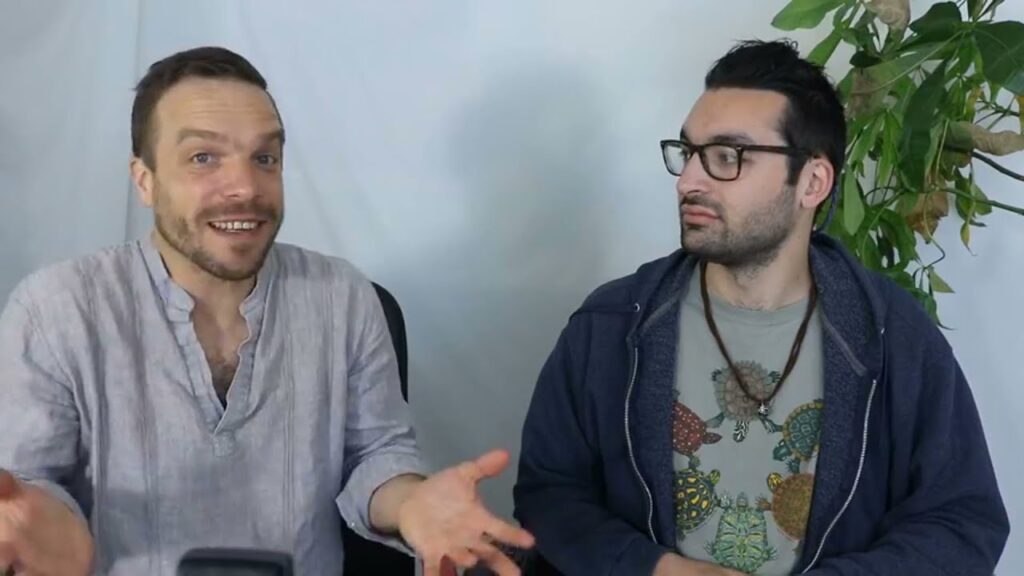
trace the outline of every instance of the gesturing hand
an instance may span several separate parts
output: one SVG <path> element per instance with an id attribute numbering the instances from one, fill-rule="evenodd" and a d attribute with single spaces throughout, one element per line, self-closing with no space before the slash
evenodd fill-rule
<path id="1" fill-rule="evenodd" d="M 518 576 L 520 572 L 517 566 L 495 546 L 495 541 L 527 549 L 533 547 L 534 539 L 529 533 L 498 518 L 486 509 L 477 493 L 477 484 L 483 479 L 498 475 L 509 464 L 508 452 L 495 450 L 476 459 L 444 470 L 424 480 L 402 504 L 398 513 L 399 532 L 424 560 L 425 576 L 439 576 L 446 556 L 456 566 L 467 568 L 483 562 L 501 576 Z"/>
<path id="2" fill-rule="evenodd" d="M 16 574 L 30 574 L 34 576 L 86 576 L 90 572 L 93 559 L 93 542 L 86 525 L 68 506 L 39 487 L 20 482 L 8 472 L 0 469 L 0 575 L 12 570 Z"/>

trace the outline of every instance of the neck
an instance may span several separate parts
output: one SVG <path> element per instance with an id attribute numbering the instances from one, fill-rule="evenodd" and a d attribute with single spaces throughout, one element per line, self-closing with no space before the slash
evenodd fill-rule
<path id="1" fill-rule="evenodd" d="M 750 265 L 724 265 L 708 262 L 706 270 L 708 290 L 716 297 L 736 307 L 766 311 L 775 310 L 797 302 L 807 297 L 811 286 L 811 277 L 809 259 L 809 238 L 798 241 L 791 236 L 771 261 Z"/>
<path id="2" fill-rule="evenodd" d="M 173 281 L 188 293 L 196 303 L 196 312 L 212 317 L 219 324 L 226 325 L 238 320 L 240 304 L 255 287 L 255 276 L 239 281 L 226 280 L 219 278 L 200 268 L 168 243 L 159 232 L 154 231 L 152 235 L 153 242 L 159 253 Z"/>

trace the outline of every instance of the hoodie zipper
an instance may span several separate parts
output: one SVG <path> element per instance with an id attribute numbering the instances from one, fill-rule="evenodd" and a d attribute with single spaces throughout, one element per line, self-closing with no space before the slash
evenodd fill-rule
<path id="1" fill-rule="evenodd" d="M 841 517 L 849 507 L 858 487 L 863 471 L 867 448 L 868 432 L 870 421 L 870 413 L 871 407 L 877 386 L 877 379 L 873 379 L 867 402 L 863 424 L 862 442 L 857 471 L 850 492 L 841 508 L 831 522 L 825 532 L 822 538 L 814 557 L 805 569 L 800 574 L 806 573 L 813 568 L 820 558 L 828 538 Z"/>
<path id="2" fill-rule="evenodd" d="M 648 532 L 652 541 L 657 544 L 658 542 L 653 529 L 653 498 L 651 492 L 640 471 L 634 453 L 630 430 L 630 401 L 636 377 L 638 365 L 638 347 L 632 344 L 632 366 L 630 380 L 627 388 L 625 402 L 625 433 L 628 452 L 633 469 L 638 480 L 643 488 L 647 501 L 647 524 Z M 637 304 L 634 309 L 639 310 L 639 306 Z"/>

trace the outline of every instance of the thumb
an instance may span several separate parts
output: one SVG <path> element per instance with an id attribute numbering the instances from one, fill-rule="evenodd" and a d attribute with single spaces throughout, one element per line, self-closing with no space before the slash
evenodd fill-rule
<path id="1" fill-rule="evenodd" d="M 480 474 L 480 478 L 497 476 L 506 468 L 510 460 L 510 454 L 505 450 L 498 449 L 486 453 L 476 459 L 475 464 Z"/>
<path id="2" fill-rule="evenodd" d="M 0 469 L 0 500 L 7 500 L 16 496 L 20 490 L 19 481 L 11 474 L 5 470 Z"/>

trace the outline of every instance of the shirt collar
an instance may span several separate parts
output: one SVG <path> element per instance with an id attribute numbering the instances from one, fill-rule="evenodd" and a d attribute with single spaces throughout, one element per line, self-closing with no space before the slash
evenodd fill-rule
<path id="1" fill-rule="evenodd" d="M 163 303 L 169 318 L 173 321 L 190 321 L 195 302 L 189 293 L 172 279 L 160 254 L 150 235 L 138 241 L 139 246 L 152 281 Z M 269 287 L 277 273 L 276 249 L 272 246 L 257 276 L 256 284 L 253 289 L 242 302 L 239 310 L 250 324 L 263 309 L 269 292 Z"/>

